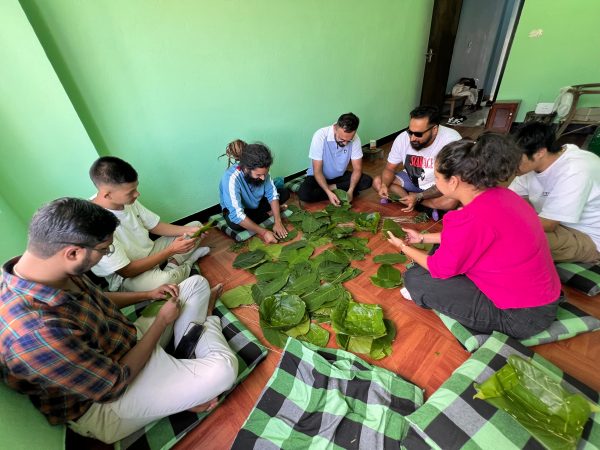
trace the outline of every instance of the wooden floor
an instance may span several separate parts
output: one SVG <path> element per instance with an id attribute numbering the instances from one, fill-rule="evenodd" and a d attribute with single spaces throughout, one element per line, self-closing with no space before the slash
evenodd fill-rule
<path id="1" fill-rule="evenodd" d="M 372 262 L 373 256 L 392 251 L 390 245 L 382 239 L 381 233 L 374 235 L 365 232 L 358 235 L 370 238 L 369 245 L 372 251 L 365 261 L 354 261 L 352 265 L 363 270 L 362 275 L 344 284 L 358 302 L 381 304 L 385 317 L 393 320 L 398 328 L 392 356 L 373 363 L 390 370 L 423 388 L 427 397 L 432 394 L 469 355 L 460 345 L 432 311 L 421 309 L 401 296 L 398 289 L 385 290 L 372 285 L 369 277 L 375 273 L 378 266 Z M 225 449 L 229 448 L 277 364 L 281 353 L 280 349 L 274 348 L 263 339 L 258 322 L 258 313 L 256 307 L 242 307 L 233 311 L 240 319 L 270 350 L 269 355 L 241 385 L 237 387 L 221 406 L 177 445 L 175 449 Z M 562 342 L 538 346 L 533 349 L 562 369 L 600 391 L 600 379 L 598 362 L 600 358 L 600 332 L 586 334 Z M 254 276 L 242 270 L 232 269 L 232 263 L 237 254 L 229 251 L 232 241 L 219 231 L 211 231 L 206 239 L 206 244 L 212 247 L 211 254 L 201 259 L 200 265 L 203 275 L 213 284 L 224 281 L 226 290 L 255 281 Z M 354 209 L 360 211 L 379 211 L 384 216 L 403 216 L 397 205 L 381 205 L 375 192 L 366 192 L 354 201 Z M 569 300 L 578 307 L 600 318 L 600 295 L 592 298 L 565 287 Z M 373 161 L 365 161 L 364 170 L 372 175 L 379 174 L 385 162 L 385 158 Z M 440 224 L 431 222 L 412 226 L 419 229 L 429 228 L 433 231 L 440 230 Z M 475 139 L 481 130 L 470 129 L 462 134 Z M 324 208 L 327 204 L 323 202 L 308 208 L 316 210 Z M 333 336 L 329 345 L 335 347 Z"/>

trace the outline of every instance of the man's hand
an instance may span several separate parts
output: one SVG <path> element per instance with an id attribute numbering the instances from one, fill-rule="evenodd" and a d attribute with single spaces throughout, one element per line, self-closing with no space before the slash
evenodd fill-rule
<path id="1" fill-rule="evenodd" d="M 406 207 L 400 210 L 404 212 L 409 212 L 413 211 L 418 202 L 417 203 L 417 198 L 416 194 L 411 192 L 411 193 L 406 194 L 408 195 L 400 198 L 400 202 L 401 202 L 406 205 Z"/>
<path id="2" fill-rule="evenodd" d="M 180 309 L 181 305 L 177 297 L 171 297 L 160 309 L 157 316 L 157 320 L 161 320 L 165 325 L 172 323 L 176 320 L 180 313 Z"/>
<path id="3" fill-rule="evenodd" d="M 378 193 L 381 198 L 385 198 L 387 199 L 389 194 L 388 191 L 388 186 L 387 186 L 382 182 L 381 186 L 378 192 Z"/>
<path id="4" fill-rule="evenodd" d="M 173 242 L 169 245 L 168 249 L 171 255 L 180 254 L 184 254 L 194 249 L 196 245 L 197 239 L 190 239 L 185 236 L 179 236 L 173 240 Z"/>
<path id="5" fill-rule="evenodd" d="M 332 204 L 335 206 L 339 206 L 341 203 L 339 199 L 335 194 L 333 191 L 328 191 L 327 194 L 328 197 L 331 204 Z"/>
<path id="6" fill-rule="evenodd" d="M 273 232 L 276 238 L 281 239 L 285 238 L 288 234 L 288 232 L 284 225 L 280 222 L 275 222 L 275 223 L 273 227 Z"/>
<path id="7" fill-rule="evenodd" d="M 165 299 L 168 293 L 174 298 L 177 298 L 179 295 L 179 286 L 174 284 L 164 284 L 148 292 L 148 299 Z"/>
<path id="8" fill-rule="evenodd" d="M 348 202 L 351 203 L 353 199 L 353 192 L 352 190 L 348 190 L 347 193 Z"/>
<path id="9" fill-rule="evenodd" d="M 274 233 L 268 230 L 266 230 L 263 234 L 259 235 L 265 244 L 277 243 L 278 241 Z"/>

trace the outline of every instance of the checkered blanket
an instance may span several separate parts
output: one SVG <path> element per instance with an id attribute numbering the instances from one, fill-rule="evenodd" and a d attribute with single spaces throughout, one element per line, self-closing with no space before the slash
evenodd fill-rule
<path id="1" fill-rule="evenodd" d="M 560 263 L 555 265 L 562 283 L 580 291 L 590 296 L 594 296 L 600 293 L 600 264 L 572 263 Z"/>
<path id="2" fill-rule="evenodd" d="M 418 410 L 406 417 L 412 426 L 406 438 L 402 443 L 407 449 L 416 450 L 433 448 L 446 450 L 463 449 L 500 449 L 504 450 L 523 449 L 533 450 L 544 448 L 530 434 L 529 432 L 507 413 L 482 400 L 473 398 L 476 392 L 473 386 L 474 382 L 481 383 L 506 364 L 508 355 L 515 354 L 526 358 L 530 358 L 551 376 L 562 381 L 563 386 L 569 391 L 581 393 L 595 403 L 600 399 L 598 393 L 562 371 L 534 352 L 508 336 L 495 332 L 472 356 L 455 371 L 452 375 Z M 600 449 L 600 412 L 590 416 L 577 449 Z"/>
<path id="3" fill-rule="evenodd" d="M 170 448 L 201 422 L 209 413 L 200 413 L 182 412 L 162 419 L 151 424 L 115 444 L 115 450 L 160 450 Z M 238 377 L 234 386 L 242 382 L 267 355 L 267 349 L 261 345 L 257 338 L 218 300 L 214 313 L 216 316 L 220 317 L 224 335 L 229 345 L 236 353 L 239 365 Z M 148 302 L 123 308 L 122 312 L 132 321 L 137 318 Z M 230 391 L 220 396 L 221 401 Z"/>
<path id="4" fill-rule="evenodd" d="M 214 226 L 232 238 L 237 242 L 242 242 L 250 238 L 256 234 L 252 231 L 246 230 L 240 231 L 236 231 L 229 227 L 222 213 L 220 213 L 210 217 L 209 220 L 214 221 Z M 262 227 L 267 228 L 271 227 L 274 223 L 273 217 L 270 217 L 258 225 Z M 282 217 L 288 217 L 292 215 L 292 211 L 286 210 L 282 212 Z"/>
<path id="5" fill-rule="evenodd" d="M 304 174 L 285 183 L 284 187 L 285 187 L 292 192 L 297 193 L 300 187 L 300 186 L 306 177 L 306 174 Z"/>
<path id="6" fill-rule="evenodd" d="M 594 317 L 589 315 L 575 306 L 568 303 L 562 303 L 557 310 L 557 318 L 547 329 L 535 335 L 519 341 L 524 345 L 528 347 L 571 338 L 580 334 L 600 329 L 600 320 Z M 472 352 L 478 348 L 488 339 L 489 335 L 471 329 L 461 324 L 455 320 L 436 311 L 436 312 L 444 324 L 451 332 L 467 351 Z"/>
<path id="7" fill-rule="evenodd" d="M 400 441 L 407 431 L 406 415 L 414 411 L 422 402 L 422 391 L 388 370 L 370 365 L 351 353 L 340 350 L 318 348 L 289 338 L 278 366 L 232 446 L 232 450 L 265 449 L 325 449 L 389 449 L 400 448 Z"/>

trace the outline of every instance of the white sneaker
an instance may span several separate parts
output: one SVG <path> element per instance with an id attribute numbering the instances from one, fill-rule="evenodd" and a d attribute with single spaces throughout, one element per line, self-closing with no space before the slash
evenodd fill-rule
<path id="1" fill-rule="evenodd" d="M 412 302 L 412 298 L 409 292 L 406 288 L 407 287 L 404 287 L 400 289 L 400 292 L 403 297 L 408 300 L 411 300 Z"/>

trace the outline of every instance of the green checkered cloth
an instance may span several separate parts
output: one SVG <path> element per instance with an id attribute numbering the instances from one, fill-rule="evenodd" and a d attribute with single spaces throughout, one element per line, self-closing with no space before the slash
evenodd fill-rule
<path id="1" fill-rule="evenodd" d="M 300 188 L 300 186 L 303 182 L 306 177 L 306 173 L 285 183 L 284 185 L 288 190 L 292 192 L 297 193 Z"/>
<path id="2" fill-rule="evenodd" d="M 119 450 L 155 450 L 171 448 L 175 444 L 200 423 L 209 413 L 204 412 L 198 414 L 185 411 L 162 419 L 152 423 L 115 444 L 114 449 Z M 267 350 L 258 340 L 219 300 L 213 313 L 220 318 L 224 335 L 232 350 L 236 353 L 239 365 L 238 376 L 233 388 L 220 396 L 220 403 L 235 386 L 242 382 L 267 355 Z M 128 306 L 121 311 L 132 321 L 137 318 L 148 302 L 141 303 L 143 304 Z"/>
<path id="3" fill-rule="evenodd" d="M 521 344 L 529 347 L 571 338 L 580 334 L 600 329 L 600 320 L 588 314 L 571 304 L 567 303 L 563 303 L 558 306 L 556 320 L 545 330 L 535 335 L 525 339 L 520 340 Z M 457 321 L 447 316 L 435 311 L 446 326 L 467 351 L 472 352 L 481 346 L 488 339 L 489 334 L 482 333 L 471 329 L 463 325 Z"/>
<path id="4" fill-rule="evenodd" d="M 523 449 L 531 450 L 544 448 L 531 434 L 507 413 L 482 400 L 473 398 L 476 392 L 473 386 L 474 382 L 481 383 L 506 364 L 509 355 L 515 354 L 533 361 L 550 376 L 561 381 L 564 387 L 571 392 L 580 393 L 593 402 L 599 402 L 599 393 L 565 373 L 549 362 L 515 340 L 495 331 L 481 348 L 459 367 L 445 383 L 415 412 L 406 417 L 410 424 L 410 431 L 402 444 L 411 450 L 430 449 L 428 448 L 451 450 L 500 449 L 504 450 Z M 594 413 L 586 424 L 577 449 L 600 449 L 600 413 Z"/>
<path id="5" fill-rule="evenodd" d="M 409 429 L 405 417 L 422 404 L 422 391 L 392 372 L 369 364 L 352 354 L 341 350 L 320 348 L 289 338 L 277 368 L 233 443 L 232 450 L 265 449 L 383 449 L 400 448 L 400 441 Z"/>
<path id="6" fill-rule="evenodd" d="M 600 264 L 572 263 L 558 263 L 556 266 L 561 282 L 566 285 L 582 292 L 590 296 L 594 296 L 600 293 Z"/>
<path id="7" fill-rule="evenodd" d="M 256 234 L 250 230 L 236 231 L 229 227 L 222 213 L 220 213 L 210 217 L 209 220 L 213 221 L 215 227 L 222 231 L 237 242 L 242 242 L 247 240 Z M 262 227 L 267 228 L 271 227 L 274 223 L 274 218 L 270 216 L 266 220 L 259 224 Z M 292 210 L 284 210 L 282 213 L 282 217 L 288 217 L 292 215 Z"/>

